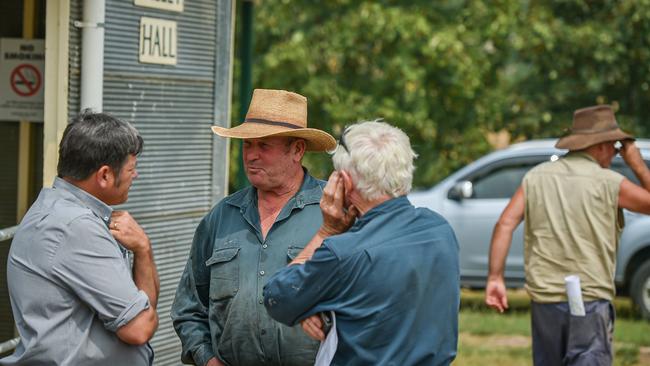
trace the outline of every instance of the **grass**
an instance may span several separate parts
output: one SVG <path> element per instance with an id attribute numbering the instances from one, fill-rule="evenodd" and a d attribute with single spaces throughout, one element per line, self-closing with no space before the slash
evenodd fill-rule
<path id="1" fill-rule="evenodd" d="M 504 314 L 500 314 L 486 307 L 483 302 L 483 292 L 463 290 L 461 300 L 461 311 L 459 321 L 460 338 L 457 357 L 454 365 L 462 366 L 467 365 L 497 366 L 531 365 L 532 361 L 531 354 L 529 300 L 525 292 L 521 290 L 508 291 L 510 309 Z M 650 322 L 635 318 L 629 298 L 617 298 L 614 303 L 617 311 L 617 317 L 615 326 L 614 345 L 615 353 L 614 366 L 633 366 L 645 364 L 650 361 Z"/>

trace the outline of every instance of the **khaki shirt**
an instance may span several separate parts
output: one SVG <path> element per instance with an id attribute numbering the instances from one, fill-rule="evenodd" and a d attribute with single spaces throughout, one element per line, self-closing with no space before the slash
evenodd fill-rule
<path id="1" fill-rule="evenodd" d="M 624 221 L 623 213 L 618 207 L 618 195 L 623 176 L 609 169 L 602 168 L 591 155 L 580 152 L 572 152 L 555 162 L 548 162 L 535 167 L 524 177 L 523 184 L 525 199 L 525 233 L 524 256 L 526 276 L 526 288 L 533 301 L 544 303 L 567 301 L 564 279 L 567 275 L 576 274 L 580 277 L 583 299 L 588 302 L 599 299 L 612 300 L 616 294 L 614 281 L 616 253 Z"/>

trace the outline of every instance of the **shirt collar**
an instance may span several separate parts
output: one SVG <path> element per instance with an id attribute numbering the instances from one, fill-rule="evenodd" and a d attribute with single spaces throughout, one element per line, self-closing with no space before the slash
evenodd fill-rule
<path id="1" fill-rule="evenodd" d="M 113 209 L 97 198 L 89 193 L 59 177 L 55 177 L 53 185 L 53 189 L 61 190 L 69 193 L 76 197 L 83 205 L 91 210 L 94 214 L 102 219 L 105 223 L 109 224 Z"/>
<path id="2" fill-rule="evenodd" d="M 571 151 L 567 154 L 567 158 L 568 157 L 582 158 L 593 162 L 597 164 L 597 160 L 591 155 L 583 151 Z"/>
<path id="3" fill-rule="evenodd" d="M 368 222 L 374 218 L 387 212 L 394 212 L 402 207 L 411 205 L 410 201 L 408 200 L 406 196 L 400 196 L 395 198 L 390 199 L 374 207 L 368 211 L 362 216 L 357 219 L 354 224 L 352 229 L 357 229 L 363 226 Z"/>

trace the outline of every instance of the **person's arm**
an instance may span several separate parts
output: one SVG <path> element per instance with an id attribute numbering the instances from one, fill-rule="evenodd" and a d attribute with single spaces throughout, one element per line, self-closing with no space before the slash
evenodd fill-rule
<path id="1" fill-rule="evenodd" d="M 325 310 L 331 310 L 325 302 L 334 298 L 339 292 L 340 286 L 344 286 L 346 282 L 346 275 L 342 270 L 339 259 L 327 244 L 327 239 L 324 245 L 319 247 L 309 261 L 300 265 L 290 265 L 276 272 L 269 280 L 263 288 L 264 304 L 269 315 L 275 320 L 288 326 L 292 326 L 310 316 Z"/>
<path id="2" fill-rule="evenodd" d="M 127 343 L 137 345 L 146 343 L 157 327 L 157 316 L 148 294 L 137 287 L 125 258 L 115 241 L 107 231 L 103 223 L 90 216 L 80 216 L 68 224 L 68 228 L 60 248 L 52 262 L 52 278 L 74 292 L 80 300 L 95 312 L 107 330 L 117 333 L 131 322 L 142 324 L 142 328 L 135 331 L 123 340 Z"/>
<path id="3" fill-rule="evenodd" d="M 345 193 L 343 179 L 338 171 L 334 171 L 330 176 L 324 189 L 320 202 L 320 206 L 323 218 L 323 222 L 320 228 L 314 236 L 305 247 L 292 261 L 289 265 L 299 264 L 303 264 L 312 257 L 314 253 L 321 245 L 324 239 L 347 231 L 352 225 L 358 215 L 358 211 L 353 205 L 344 210 Z"/>
<path id="4" fill-rule="evenodd" d="M 489 272 L 486 287 L 485 301 L 487 305 L 496 309 L 501 312 L 508 308 L 507 297 L 504 278 L 504 271 L 506 258 L 511 244 L 513 232 L 523 219 L 525 204 L 523 187 L 519 187 L 504 210 L 495 226 L 491 242 L 489 260 Z"/>
<path id="5" fill-rule="evenodd" d="M 638 149 L 633 141 L 624 141 L 622 148 L 620 153 L 627 165 L 629 166 L 641 183 L 641 187 L 633 183 L 627 179 L 623 179 L 619 188 L 618 207 L 645 214 L 650 214 L 650 172 Z"/>
<path id="6" fill-rule="evenodd" d="M 146 343 L 152 337 L 158 326 L 158 316 L 156 311 L 159 292 L 159 279 L 149 238 L 144 231 L 127 211 L 114 211 L 111 218 L 110 229 L 115 239 L 134 254 L 133 267 L 133 280 L 137 288 L 145 292 L 149 300 L 150 307 L 143 311 L 126 324 L 118 329 L 116 334 L 123 342 L 138 345 Z"/>
<path id="7" fill-rule="evenodd" d="M 294 260 L 288 265 L 303 264 L 308 260 L 311 259 L 314 253 L 322 244 L 323 240 L 331 236 L 347 231 L 358 215 L 357 209 L 352 206 L 345 210 L 343 209 L 345 198 L 345 193 L 344 186 L 340 172 L 335 171 L 331 174 L 320 202 L 321 211 L 323 215 L 323 224 L 316 234 Z M 322 328 L 323 324 L 319 315 L 315 314 L 304 319 L 300 322 L 303 330 L 308 336 L 316 340 L 325 340 L 325 334 Z"/>
<path id="8" fill-rule="evenodd" d="M 213 236 L 210 230 L 212 212 L 202 220 L 196 230 L 187 263 L 179 282 L 170 314 L 172 319 L 174 328 L 182 344 L 181 359 L 183 363 L 188 363 L 200 366 L 207 365 L 216 365 L 221 366 L 221 362 L 215 358 L 217 351 L 212 348 L 211 327 L 208 316 L 210 277 L 210 272 L 205 263 L 212 253 L 213 246 L 211 240 Z M 219 338 L 221 329 L 212 329 Z M 211 326 L 216 328 L 216 323 Z"/>

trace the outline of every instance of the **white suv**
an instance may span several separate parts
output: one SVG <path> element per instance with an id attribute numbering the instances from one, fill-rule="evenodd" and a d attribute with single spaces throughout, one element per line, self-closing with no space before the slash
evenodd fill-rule
<path id="1" fill-rule="evenodd" d="M 488 252 L 493 229 L 501 213 L 520 184 L 525 173 L 534 166 L 542 162 L 557 159 L 567 151 L 555 149 L 555 139 L 522 142 L 489 154 L 468 165 L 451 175 L 429 190 L 411 193 L 408 197 L 415 206 L 430 208 L 445 217 L 453 227 L 459 241 L 461 281 L 462 285 L 470 287 L 484 287 L 488 270 Z M 625 210 L 626 225 L 622 235 L 617 255 L 616 284 L 620 294 L 629 294 L 643 316 L 650 319 L 650 216 L 633 213 Z M 524 284 L 523 241 L 523 224 L 515 232 L 506 264 L 505 275 L 508 286 L 519 287 Z M 638 180 L 618 155 L 612 163 L 612 168 L 638 184 Z M 647 163 L 650 167 L 650 140 L 635 141 Z"/>

